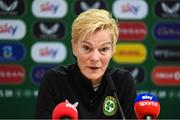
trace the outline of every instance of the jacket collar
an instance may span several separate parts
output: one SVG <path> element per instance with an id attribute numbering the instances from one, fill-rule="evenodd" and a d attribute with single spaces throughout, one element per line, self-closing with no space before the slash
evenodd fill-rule
<path id="1" fill-rule="evenodd" d="M 75 81 L 73 81 L 75 85 L 77 85 L 79 90 L 82 92 L 83 90 L 85 93 L 85 90 L 88 94 L 88 91 L 90 95 L 91 93 L 91 95 L 95 93 L 94 89 L 93 88 L 90 80 L 89 80 L 82 74 L 78 65 L 77 62 L 73 65 L 73 66 L 71 70 L 72 75 L 72 79 Z M 111 73 L 110 72 L 110 69 L 107 69 L 105 72 L 104 76 L 103 74 L 101 85 L 99 87 L 100 90 L 102 87 L 103 86 L 105 86 L 105 84 L 109 84 L 109 80 L 107 76 L 107 74 Z M 110 86 L 110 88 L 108 87 L 110 90 L 111 88 Z"/>

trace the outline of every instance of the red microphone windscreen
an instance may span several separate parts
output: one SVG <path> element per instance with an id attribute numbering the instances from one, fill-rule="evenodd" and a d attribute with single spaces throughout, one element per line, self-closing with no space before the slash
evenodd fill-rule
<path id="1" fill-rule="evenodd" d="M 145 101 L 140 101 L 136 103 L 135 102 L 134 108 L 136 115 L 138 119 L 142 119 L 146 116 L 150 116 L 154 119 L 157 119 L 158 116 L 160 111 L 160 106 L 159 102 L 150 101 L 148 100 L 143 100 Z"/>
<path id="2" fill-rule="evenodd" d="M 78 113 L 76 107 L 67 101 L 60 103 L 54 108 L 52 115 L 52 119 L 55 120 L 65 118 L 74 119 L 72 120 L 77 120 L 78 118 Z"/>

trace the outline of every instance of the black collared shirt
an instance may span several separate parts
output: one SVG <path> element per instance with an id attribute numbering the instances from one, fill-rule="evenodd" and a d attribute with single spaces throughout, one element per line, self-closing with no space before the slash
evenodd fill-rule
<path id="1" fill-rule="evenodd" d="M 116 99 L 114 96 L 114 90 L 110 84 L 110 80 L 107 74 L 109 74 L 115 86 L 118 98 L 121 105 L 126 118 L 135 118 L 134 110 L 133 105 L 134 107 L 134 100 L 136 96 L 136 92 L 133 79 L 128 71 L 119 68 L 115 68 L 107 69 L 102 79 L 101 84 L 96 92 L 94 90 L 90 81 L 85 77 L 81 73 L 79 68 L 76 63 L 68 66 L 63 66 L 54 68 L 49 70 L 44 76 L 40 86 L 38 95 L 35 116 L 37 118 L 51 118 L 53 109 L 58 103 L 63 102 L 67 100 L 72 104 L 78 102 L 77 111 L 78 109 L 78 118 L 100 118 L 104 119 L 105 118 L 112 119 L 122 118 L 118 108 Z"/>

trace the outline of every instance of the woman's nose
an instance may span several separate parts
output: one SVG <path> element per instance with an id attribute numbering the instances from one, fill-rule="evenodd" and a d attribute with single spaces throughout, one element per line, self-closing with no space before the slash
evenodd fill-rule
<path id="1" fill-rule="evenodd" d="M 100 54 L 98 50 L 95 50 L 91 52 L 90 59 L 91 61 L 96 62 L 100 61 Z"/>

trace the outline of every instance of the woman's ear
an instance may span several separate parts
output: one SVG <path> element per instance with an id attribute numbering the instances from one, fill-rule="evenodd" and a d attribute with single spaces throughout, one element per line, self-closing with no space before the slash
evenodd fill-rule
<path id="1" fill-rule="evenodd" d="M 113 45 L 112 54 L 113 52 L 112 57 L 115 53 L 116 49 L 116 45 L 117 44 Z"/>
<path id="2" fill-rule="evenodd" d="M 71 40 L 72 49 L 73 55 L 76 56 L 76 50 L 77 52 L 76 48 L 77 50 L 75 43 L 74 44 Z"/>

